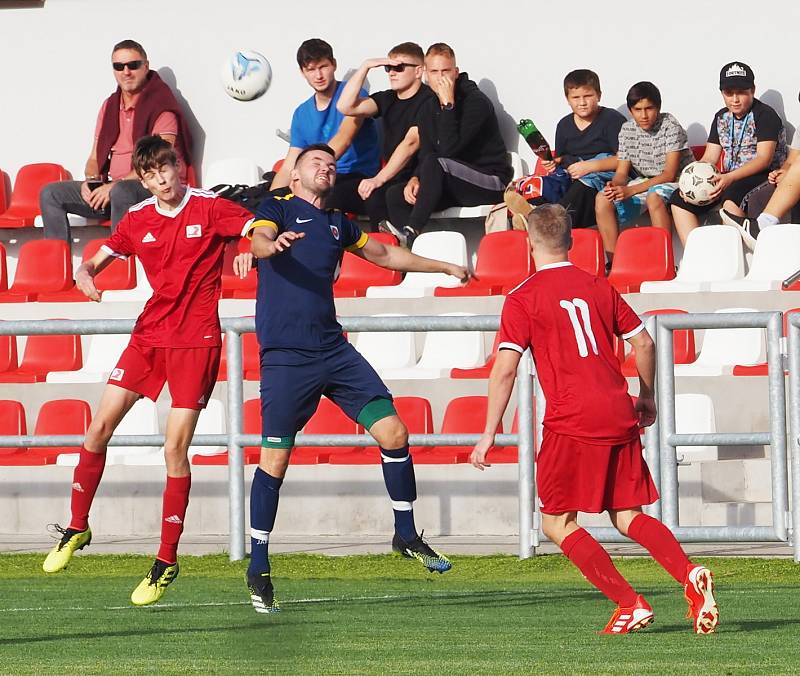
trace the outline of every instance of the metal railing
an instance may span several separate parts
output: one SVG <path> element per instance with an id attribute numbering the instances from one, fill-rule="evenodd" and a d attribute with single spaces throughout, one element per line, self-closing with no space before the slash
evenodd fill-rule
<path id="1" fill-rule="evenodd" d="M 191 442 L 196 446 L 228 446 L 230 560 L 239 560 L 245 557 L 245 511 L 244 446 L 261 446 L 261 436 L 243 434 L 243 412 L 242 333 L 255 332 L 254 318 L 222 318 L 221 323 L 225 333 L 228 367 L 227 396 L 227 435 L 196 435 Z M 529 557 L 538 541 L 538 530 L 534 521 L 533 443 L 532 420 L 532 363 L 528 354 L 524 356 L 519 365 L 517 394 L 520 433 L 496 435 L 496 444 L 502 446 L 518 446 L 520 513 L 520 558 Z M 496 331 L 499 327 L 499 316 L 436 317 L 419 316 L 415 317 L 341 317 L 344 330 L 350 332 L 385 331 Z M 0 335 L 123 334 L 132 332 L 134 320 L 99 319 L 95 320 L 28 320 L 0 322 Z M 36 447 L 79 446 L 83 441 L 82 435 L 20 436 L 0 436 L 0 447 Z M 376 443 L 370 435 L 299 435 L 295 438 L 297 445 L 332 446 L 371 446 Z M 412 434 L 409 438 L 410 445 L 433 446 L 455 446 L 474 445 L 481 435 L 475 434 Z M 164 435 L 121 435 L 112 437 L 109 446 L 164 445 Z"/>
<path id="2" fill-rule="evenodd" d="M 791 535 L 788 519 L 788 482 L 785 398 L 780 347 L 782 322 L 780 312 L 661 315 L 647 318 L 647 328 L 656 339 L 658 371 L 657 391 L 659 414 L 657 422 L 645 432 L 645 456 L 662 499 L 645 510 L 665 522 L 682 542 L 753 541 L 788 541 Z M 734 328 L 767 328 L 770 433 L 675 434 L 673 329 Z M 770 444 L 771 460 L 773 526 L 769 527 L 701 526 L 679 526 L 676 446 Z M 196 435 L 191 444 L 198 446 L 228 446 L 230 558 L 235 561 L 245 556 L 244 499 L 244 446 L 260 446 L 261 436 L 243 434 L 242 333 L 255 331 L 253 318 L 222 318 L 222 326 L 226 336 L 228 368 L 227 395 L 227 435 Z M 532 360 L 527 352 L 520 362 L 517 375 L 517 404 L 519 412 L 519 434 L 497 435 L 497 445 L 518 446 L 519 538 L 519 558 L 529 558 L 538 546 L 539 519 L 535 507 L 533 403 L 535 399 L 540 440 L 544 401 L 532 375 Z M 342 317 L 343 328 L 348 332 L 425 331 L 496 331 L 500 325 L 498 316 Z M 130 334 L 135 320 L 26 320 L 0 322 L 0 335 L 87 334 Z M 800 439 L 800 314 L 789 319 L 789 352 L 791 400 L 793 524 L 800 520 Z M 0 447 L 44 447 L 81 445 L 82 437 L 78 435 L 51 436 L 0 436 Z M 299 435 L 297 445 L 332 446 L 372 446 L 375 442 L 370 435 Z M 479 434 L 410 435 L 410 445 L 442 446 L 473 445 L 479 438 Z M 129 435 L 111 437 L 110 446 L 164 445 L 164 435 Z M 628 541 L 613 528 L 590 528 L 591 533 L 604 542 Z M 794 538 L 795 561 L 800 562 L 800 543 Z"/>

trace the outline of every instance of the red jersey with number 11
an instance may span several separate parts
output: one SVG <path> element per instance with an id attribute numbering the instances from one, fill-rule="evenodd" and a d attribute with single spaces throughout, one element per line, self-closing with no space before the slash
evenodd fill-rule
<path id="1" fill-rule="evenodd" d="M 499 349 L 508 348 L 521 352 L 530 347 L 536 365 L 537 375 L 547 401 L 544 423 L 545 429 L 561 435 L 578 438 L 587 443 L 612 444 L 624 443 L 638 436 L 638 419 L 613 347 L 613 335 L 628 339 L 645 328 L 638 316 L 606 280 L 592 276 L 567 262 L 545 265 L 507 296 L 502 312 Z"/>
<path id="2" fill-rule="evenodd" d="M 133 254 L 138 256 L 153 291 L 136 323 L 132 336 L 141 344 L 154 347 L 192 348 L 220 346 L 221 332 L 217 307 L 220 295 L 224 247 L 227 240 L 240 237 L 253 219 L 252 214 L 244 208 L 209 191 L 187 187 L 184 199 L 174 210 L 168 211 L 159 207 L 156 197 L 152 197 L 130 208 L 102 249 L 108 253 L 121 259 Z"/>

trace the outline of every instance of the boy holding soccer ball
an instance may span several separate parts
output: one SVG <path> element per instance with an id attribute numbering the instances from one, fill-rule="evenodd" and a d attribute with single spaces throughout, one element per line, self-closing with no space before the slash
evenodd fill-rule
<path id="1" fill-rule="evenodd" d="M 677 186 L 677 179 L 680 173 L 693 159 L 686 132 L 671 113 L 661 112 L 661 94 L 653 83 L 644 81 L 633 85 L 627 95 L 627 105 L 633 119 L 625 122 L 620 130 L 617 167 L 613 178 L 596 197 L 595 208 L 598 228 L 602 238 L 607 257 L 612 259 L 619 232 L 619 226 L 632 221 L 647 211 L 653 226 L 671 231 L 671 220 L 668 203 Z M 635 170 L 637 178 L 630 180 L 631 169 Z"/>
<path id="2" fill-rule="evenodd" d="M 690 204 L 678 190 L 671 197 L 671 209 L 677 232 L 684 245 L 690 232 L 699 225 L 699 218 L 714 208 L 722 207 L 727 214 L 740 217 L 745 216 L 746 198 L 752 190 L 767 181 L 770 172 L 779 168 L 785 160 L 787 152 L 785 131 L 782 120 L 772 108 L 754 97 L 755 86 L 753 70 L 743 62 L 732 62 L 724 65 L 720 73 L 720 89 L 725 106 L 714 115 L 704 155 L 700 161 L 717 165 L 722 158 L 721 173 L 717 180 L 712 202 L 702 206 Z M 742 235 L 746 239 L 745 230 L 739 225 Z"/>

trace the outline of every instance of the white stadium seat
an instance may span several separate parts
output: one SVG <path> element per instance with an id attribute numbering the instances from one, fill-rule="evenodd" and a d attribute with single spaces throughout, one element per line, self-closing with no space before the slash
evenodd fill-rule
<path id="1" fill-rule="evenodd" d="M 261 173 L 257 164 L 252 160 L 245 158 L 230 158 L 216 161 L 210 164 L 203 174 L 203 184 L 205 188 L 209 189 L 217 185 L 224 184 L 237 185 L 235 184 L 256 185 L 261 181 Z"/>
<path id="2" fill-rule="evenodd" d="M 736 280 L 744 277 L 744 258 L 741 237 L 735 227 L 724 225 L 700 226 L 691 231 L 687 239 L 682 260 L 675 279 L 667 281 L 648 281 L 641 283 L 640 293 L 674 293 L 704 291 L 710 290 L 711 282 Z"/>
<path id="3" fill-rule="evenodd" d="M 82 368 L 76 371 L 55 371 L 47 373 L 46 382 L 51 383 L 97 383 L 106 381 L 115 366 L 122 352 L 130 339 L 130 334 L 98 334 L 90 337 L 87 355 Z"/>
<path id="4" fill-rule="evenodd" d="M 775 290 L 781 288 L 781 282 L 800 269 L 800 224 L 780 224 L 766 228 L 759 233 L 749 271 L 743 279 L 725 282 L 713 282 L 710 286 L 711 291 L 725 291 L 734 292 Z"/>
<path id="5" fill-rule="evenodd" d="M 731 374 L 735 365 L 754 365 L 766 361 L 766 351 L 765 328 L 731 328 L 729 329 L 707 329 L 704 333 L 702 346 L 696 362 L 689 364 L 679 364 L 675 366 L 675 376 L 713 376 Z M 751 308 L 729 308 L 716 311 L 720 313 L 756 312 Z"/>
<path id="6" fill-rule="evenodd" d="M 707 394 L 689 393 L 676 395 L 675 402 L 675 411 L 676 433 L 684 434 L 716 433 L 716 426 L 714 408 L 711 398 Z M 679 461 L 713 461 L 718 459 L 718 446 L 677 446 L 676 451 Z"/>
<path id="7" fill-rule="evenodd" d="M 432 379 L 448 377 L 452 368 L 474 368 L 485 363 L 484 341 L 482 331 L 433 331 L 426 334 L 425 343 L 420 360 L 415 366 L 399 369 L 383 369 L 380 374 L 387 379 Z M 441 316 L 473 316 L 468 313 L 449 313 Z"/>
<path id="8" fill-rule="evenodd" d="M 433 295 L 435 288 L 440 286 L 449 287 L 459 286 L 460 282 L 456 277 L 441 273 L 408 272 L 400 284 L 395 286 L 374 286 L 367 288 L 366 297 L 371 298 L 419 298 Z M 458 232 L 444 231 L 442 232 L 426 232 L 419 235 L 414 242 L 412 248 L 413 253 L 422 256 L 441 260 L 463 266 L 467 266 L 467 247 L 464 235 Z"/>
<path id="9" fill-rule="evenodd" d="M 387 369 L 407 368 L 413 366 L 417 361 L 414 332 L 363 332 L 358 334 L 355 345 L 357 349 L 372 366 L 375 370 L 381 373 Z M 402 317 L 408 315 L 394 314 L 380 314 L 376 317 Z"/>

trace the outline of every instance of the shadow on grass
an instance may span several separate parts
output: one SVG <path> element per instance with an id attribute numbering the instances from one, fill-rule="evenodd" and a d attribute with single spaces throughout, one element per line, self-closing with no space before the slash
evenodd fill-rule
<path id="1" fill-rule="evenodd" d="M 321 622 L 309 622 L 306 617 L 287 617 L 282 613 L 278 615 L 270 615 L 270 620 L 253 620 L 232 626 L 233 625 L 187 628 L 188 627 L 127 629 L 115 631 L 91 631 L 46 635 L 24 636 L 0 639 L 0 646 L 11 646 L 27 644 L 65 641 L 156 636 L 163 636 L 173 634 L 182 636 L 194 634 L 220 633 L 237 631 L 259 630 L 269 627 L 277 629 L 293 626 L 304 630 L 313 624 L 325 624 Z"/>

